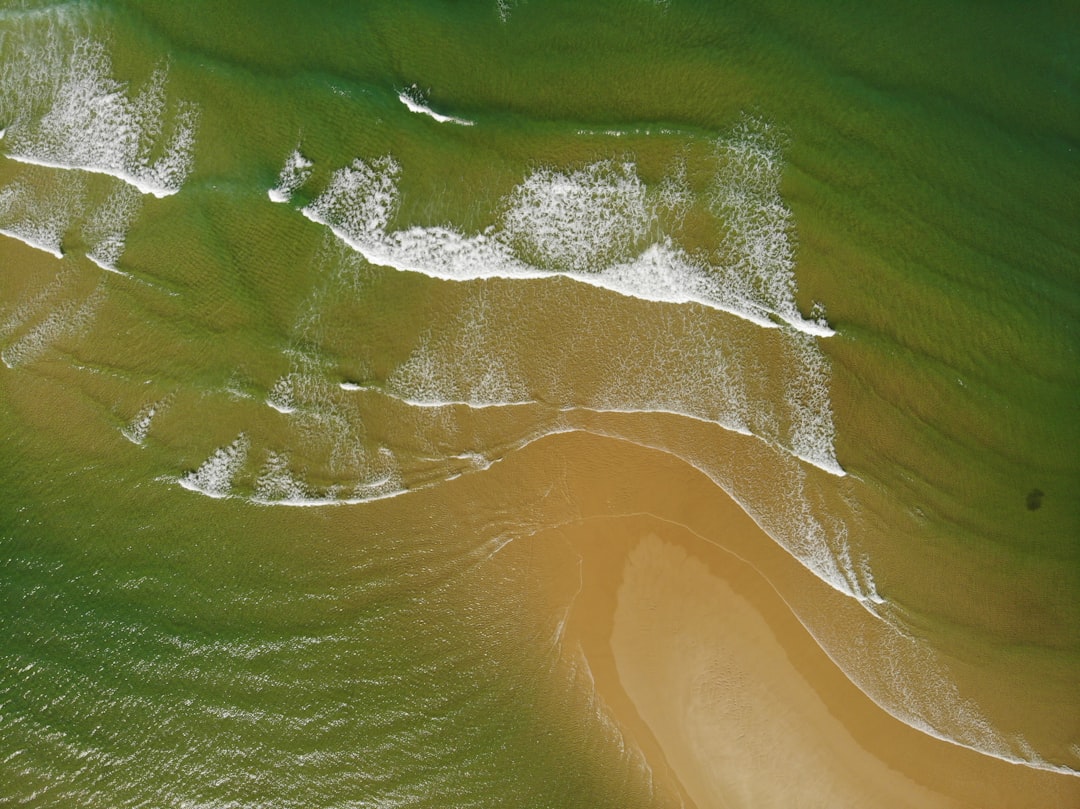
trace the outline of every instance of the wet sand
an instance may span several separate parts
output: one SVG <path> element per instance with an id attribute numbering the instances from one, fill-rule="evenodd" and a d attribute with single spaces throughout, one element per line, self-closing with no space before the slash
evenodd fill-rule
<path id="1" fill-rule="evenodd" d="M 566 653 L 584 655 L 600 696 L 632 744 L 639 747 L 652 768 L 659 795 L 671 790 L 696 809 L 721 807 L 1068 807 L 1080 805 L 1080 779 L 1011 764 L 928 736 L 887 714 L 851 683 L 821 649 L 781 596 L 799 588 L 800 607 L 827 609 L 838 597 L 778 548 L 737 505 L 692 470 L 653 457 L 648 486 L 638 492 L 642 512 L 624 516 L 604 516 L 612 501 L 607 484 L 594 482 L 592 493 L 579 492 L 584 519 L 549 531 L 548 539 L 573 550 L 580 562 L 573 576 L 579 579 L 564 633 Z M 619 500 L 627 493 L 627 479 L 643 468 L 635 449 L 582 437 L 594 452 L 623 454 Z M 858 620 L 859 606 L 839 608 L 838 622 Z M 744 552 L 750 547 L 758 553 L 754 566 L 719 544 Z M 673 508 L 655 508 L 670 495 Z M 757 568 L 768 567 L 774 586 Z M 665 490 L 656 489 L 659 471 Z"/>

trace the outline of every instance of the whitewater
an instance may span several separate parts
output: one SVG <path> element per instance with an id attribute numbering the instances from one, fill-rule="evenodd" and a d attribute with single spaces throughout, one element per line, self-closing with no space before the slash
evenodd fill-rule
<path id="1" fill-rule="evenodd" d="M 189 383 L 173 370 L 152 370 L 154 349 L 114 374 L 135 391 L 103 408 L 128 453 L 172 452 L 176 467 L 156 479 L 213 500 L 287 507 L 349 507 L 410 496 L 468 475 L 479 475 L 530 447 L 581 433 L 675 457 L 736 501 L 769 536 L 813 575 L 873 616 L 893 644 L 882 658 L 922 661 L 919 672 L 858 670 L 807 622 L 803 624 L 837 665 L 886 712 L 931 736 L 1014 763 L 1075 775 L 993 729 L 951 682 L 934 656 L 906 627 L 902 611 L 878 590 L 872 563 L 855 538 L 857 512 L 828 513 L 822 491 L 864 485 L 838 458 L 828 341 L 843 341 L 819 303 L 805 314 L 798 302 L 796 221 L 780 190 L 787 163 L 772 124 L 746 115 L 731 130 L 711 135 L 708 190 L 692 189 L 678 160 L 655 182 L 624 143 L 655 131 L 647 126 L 587 134 L 621 139 L 604 158 L 530 165 L 491 206 L 491 223 L 479 228 L 405 221 L 402 194 L 412 165 L 390 149 L 327 155 L 326 143 L 284 132 L 263 178 L 233 177 L 230 191 L 281 218 L 325 240 L 297 316 L 283 334 L 259 334 L 266 365 L 234 359 L 242 385 Z M 46 34 L 32 41 L 25 58 L 6 60 L 0 103 L 0 151 L 7 179 L 0 189 L 0 235 L 55 259 L 0 309 L 0 356 L 11 381 L 46 359 L 79 362 L 78 341 L 111 327 L 100 314 L 131 302 L 112 287 L 153 269 L 126 262 L 129 235 L 168 206 L 185 204 L 187 182 L 196 174 L 204 109 L 173 87 L 171 63 L 163 58 L 139 78 L 118 79 L 108 45 L 47 14 Z M 343 374 L 327 334 L 348 332 L 349 321 L 334 307 L 365 294 L 361 280 L 404 272 L 456 288 L 454 301 L 387 364 L 356 359 L 360 373 Z M 605 340 L 573 299 L 584 288 L 605 306 L 647 306 L 652 330 L 631 321 L 625 341 Z M 420 129 L 483 137 L 486 123 L 438 113 L 414 90 L 387 89 Z M 519 310 L 541 301 L 571 336 L 543 346 L 556 359 L 536 362 L 539 330 Z M 692 207 L 698 219 L 716 223 L 717 245 L 688 247 L 679 230 Z M 565 378 L 563 366 L 595 370 L 586 384 Z M 766 471 L 772 490 L 756 488 L 742 470 Z M 228 438 L 208 437 L 222 412 L 230 417 Z M 155 302 L 139 311 L 156 318 L 179 317 Z M 185 414 L 197 425 L 183 434 L 172 425 Z M 680 137 L 676 129 L 656 127 L 663 138 Z M 227 195 L 199 189 L 215 202 Z"/>

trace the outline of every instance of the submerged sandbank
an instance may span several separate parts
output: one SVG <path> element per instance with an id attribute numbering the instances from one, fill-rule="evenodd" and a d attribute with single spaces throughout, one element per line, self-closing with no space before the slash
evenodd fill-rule
<path id="1" fill-rule="evenodd" d="M 568 655 L 582 655 L 592 673 L 598 694 L 631 743 L 641 750 L 661 791 L 673 790 L 696 809 L 775 806 L 1064 807 L 1080 804 L 1080 779 L 1009 763 L 933 738 L 895 719 L 861 692 L 824 652 L 788 606 L 792 588 L 803 588 L 795 602 L 808 600 L 821 583 L 785 556 L 736 503 L 689 472 L 668 476 L 661 486 L 677 493 L 678 508 L 657 517 L 647 501 L 664 500 L 654 487 L 642 501 L 648 512 L 622 516 L 589 515 L 588 496 L 582 499 L 584 519 L 549 530 L 549 541 L 572 549 L 581 560 L 563 642 Z M 767 549 L 754 564 L 768 567 L 776 587 L 754 566 L 720 545 Z M 672 520 L 672 513 L 682 514 L 687 526 Z"/>

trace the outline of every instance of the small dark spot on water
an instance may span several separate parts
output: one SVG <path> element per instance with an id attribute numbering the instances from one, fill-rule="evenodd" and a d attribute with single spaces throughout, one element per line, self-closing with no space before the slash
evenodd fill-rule
<path id="1" fill-rule="evenodd" d="M 1038 509 L 1041 507 L 1044 494 L 1042 490 L 1036 488 L 1031 490 L 1026 497 L 1026 505 L 1028 510 L 1033 511 Z"/>

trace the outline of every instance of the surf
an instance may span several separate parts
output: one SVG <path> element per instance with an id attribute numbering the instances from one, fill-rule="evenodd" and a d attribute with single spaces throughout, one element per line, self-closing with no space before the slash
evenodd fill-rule
<path id="1" fill-rule="evenodd" d="M 524 180 L 499 207 L 506 209 L 500 225 L 470 236 L 450 227 L 418 227 L 392 231 L 389 226 L 398 204 L 399 163 L 388 155 L 371 161 L 356 159 L 350 166 L 336 171 L 324 191 L 300 213 L 328 230 L 371 263 L 447 281 L 464 282 L 495 278 L 528 280 L 566 278 L 640 300 L 663 303 L 697 304 L 740 317 L 764 328 L 788 327 L 819 338 L 835 334 L 823 319 L 810 320 L 800 315 L 794 301 L 793 259 L 783 235 L 789 219 L 770 192 L 760 198 L 746 194 L 743 203 L 751 209 L 736 223 L 743 225 L 733 248 L 740 258 L 731 266 L 715 266 L 693 258 L 666 237 L 636 250 L 652 220 L 643 198 L 644 188 L 631 165 L 616 166 L 603 161 L 569 173 L 540 170 Z M 783 244 L 778 248 L 762 249 L 778 240 Z"/>

